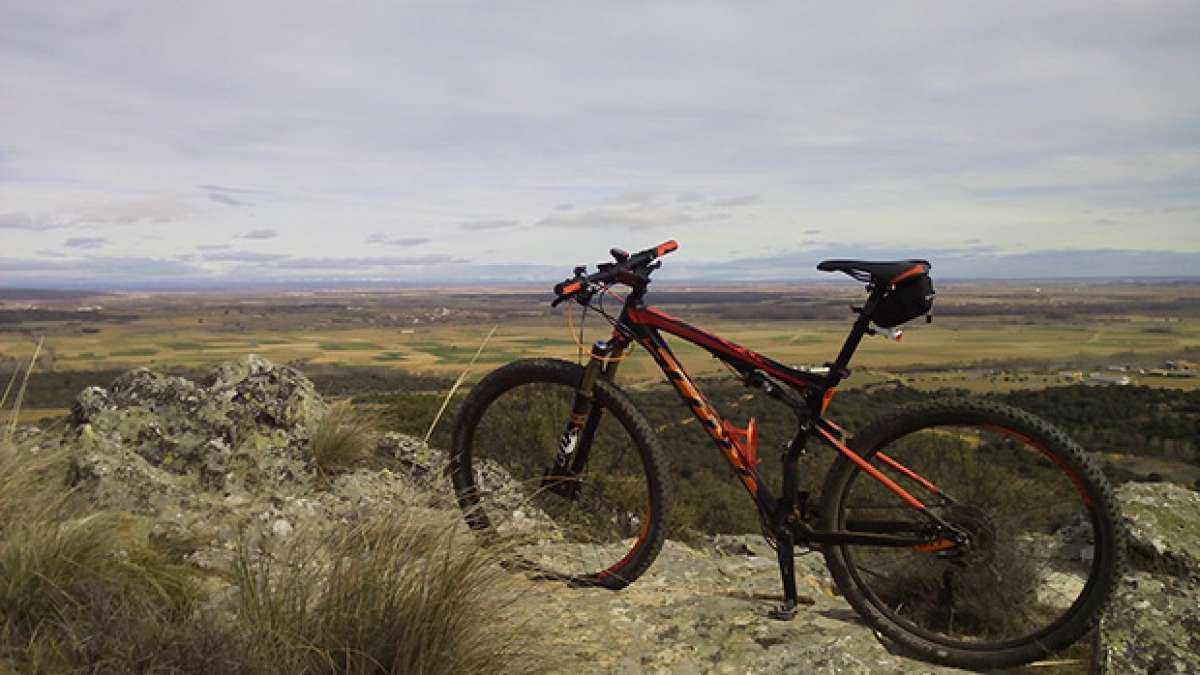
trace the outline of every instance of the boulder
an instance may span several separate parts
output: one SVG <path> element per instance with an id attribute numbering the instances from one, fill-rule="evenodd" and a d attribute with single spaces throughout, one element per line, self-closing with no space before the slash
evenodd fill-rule
<path id="1" fill-rule="evenodd" d="M 1172 483 L 1151 483 L 1127 483 L 1117 490 L 1129 536 L 1131 573 L 1120 589 L 1102 624 L 1103 666 L 1108 673 L 1200 673 L 1200 493 Z"/>
<path id="2" fill-rule="evenodd" d="M 78 397 L 72 412 L 72 431 L 80 451 L 77 463 L 80 478 L 104 478 L 97 493 L 103 502 L 142 513 L 155 514 L 168 503 L 188 502 L 188 492 L 207 492 L 226 496 L 299 486 L 312 482 L 314 471 L 308 446 L 312 430 L 329 408 L 308 379 L 294 369 L 252 355 L 217 367 L 200 383 L 142 368 L 120 375 L 107 390 L 96 387 L 87 388 Z M 116 484 L 123 484 L 129 492 L 122 496 Z"/>
<path id="3" fill-rule="evenodd" d="M 1156 482 L 1152 483 L 1125 483 L 1117 492 L 1128 531 L 1132 566 L 1153 573 L 1200 579 L 1200 492 L 1173 483 Z"/>

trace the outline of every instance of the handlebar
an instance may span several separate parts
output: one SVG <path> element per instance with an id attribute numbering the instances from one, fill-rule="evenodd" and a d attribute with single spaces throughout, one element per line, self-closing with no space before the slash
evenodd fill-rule
<path id="1" fill-rule="evenodd" d="M 555 305 L 575 295 L 594 284 L 602 284 L 614 282 L 623 274 L 644 268 L 656 259 L 678 249 L 678 243 L 674 240 L 670 240 L 655 247 L 647 249 L 631 255 L 617 249 L 612 249 L 611 253 L 617 262 L 599 264 L 600 270 L 590 275 L 583 275 L 584 268 L 577 268 L 575 276 L 565 280 L 554 286 L 555 299 L 552 304 Z"/>

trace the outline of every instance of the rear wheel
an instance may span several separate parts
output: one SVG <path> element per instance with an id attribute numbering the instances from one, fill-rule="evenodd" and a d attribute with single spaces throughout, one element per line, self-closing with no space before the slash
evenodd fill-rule
<path id="1" fill-rule="evenodd" d="M 511 547 L 513 564 L 534 576 L 618 589 L 628 585 L 647 569 L 662 547 L 670 508 L 665 467 L 653 429 L 624 393 L 603 378 L 596 383 L 593 404 L 602 413 L 585 467 L 568 489 L 555 489 L 544 479 L 559 450 L 559 439 L 571 416 L 572 405 L 584 368 L 561 360 L 533 359 L 517 361 L 492 372 L 473 388 L 457 418 L 450 471 L 458 499 L 472 528 L 498 536 L 504 545 Z"/>
<path id="2" fill-rule="evenodd" d="M 846 600 L 878 631 L 930 660 L 956 666 L 982 669 L 1012 666 L 1039 659 L 1076 641 L 1095 625 L 1123 572 L 1124 536 L 1116 503 L 1102 474 L 1077 445 L 1050 424 L 1017 409 L 992 402 L 957 398 L 909 406 L 871 426 L 850 442 L 850 447 L 910 492 L 947 523 L 968 535 L 967 543 L 942 550 L 833 545 L 824 550 L 827 564 Z M 822 529 L 852 530 L 856 523 L 926 521 L 920 513 L 844 457 L 839 457 L 827 479 L 822 498 Z M 890 464 L 888 458 L 929 480 L 949 498 L 944 500 Z"/>

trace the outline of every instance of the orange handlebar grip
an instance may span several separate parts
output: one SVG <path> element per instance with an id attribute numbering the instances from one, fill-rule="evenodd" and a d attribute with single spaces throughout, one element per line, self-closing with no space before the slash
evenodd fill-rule
<path id="1" fill-rule="evenodd" d="M 660 257 L 679 248 L 678 247 L 678 243 L 674 240 L 670 240 L 659 245 L 656 249 L 656 256 Z"/>

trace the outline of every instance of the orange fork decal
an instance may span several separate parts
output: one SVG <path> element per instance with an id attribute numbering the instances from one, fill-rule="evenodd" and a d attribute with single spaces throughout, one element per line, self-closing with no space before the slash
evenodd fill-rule
<path id="1" fill-rule="evenodd" d="M 922 511 L 927 510 L 924 504 L 903 488 L 837 439 L 825 429 L 818 428 L 819 432 L 838 450 L 867 473 L 896 494 L 907 503 Z"/>
<path id="2" fill-rule="evenodd" d="M 652 340 L 643 340 L 642 344 L 658 361 L 674 387 L 687 402 L 695 415 L 700 419 L 709 435 L 716 441 L 729 462 L 734 466 L 737 475 L 752 495 L 758 496 L 758 483 L 752 467 L 747 466 L 745 461 L 724 428 L 716 412 L 704 396 L 694 385 L 670 352 L 660 348 Z"/>

